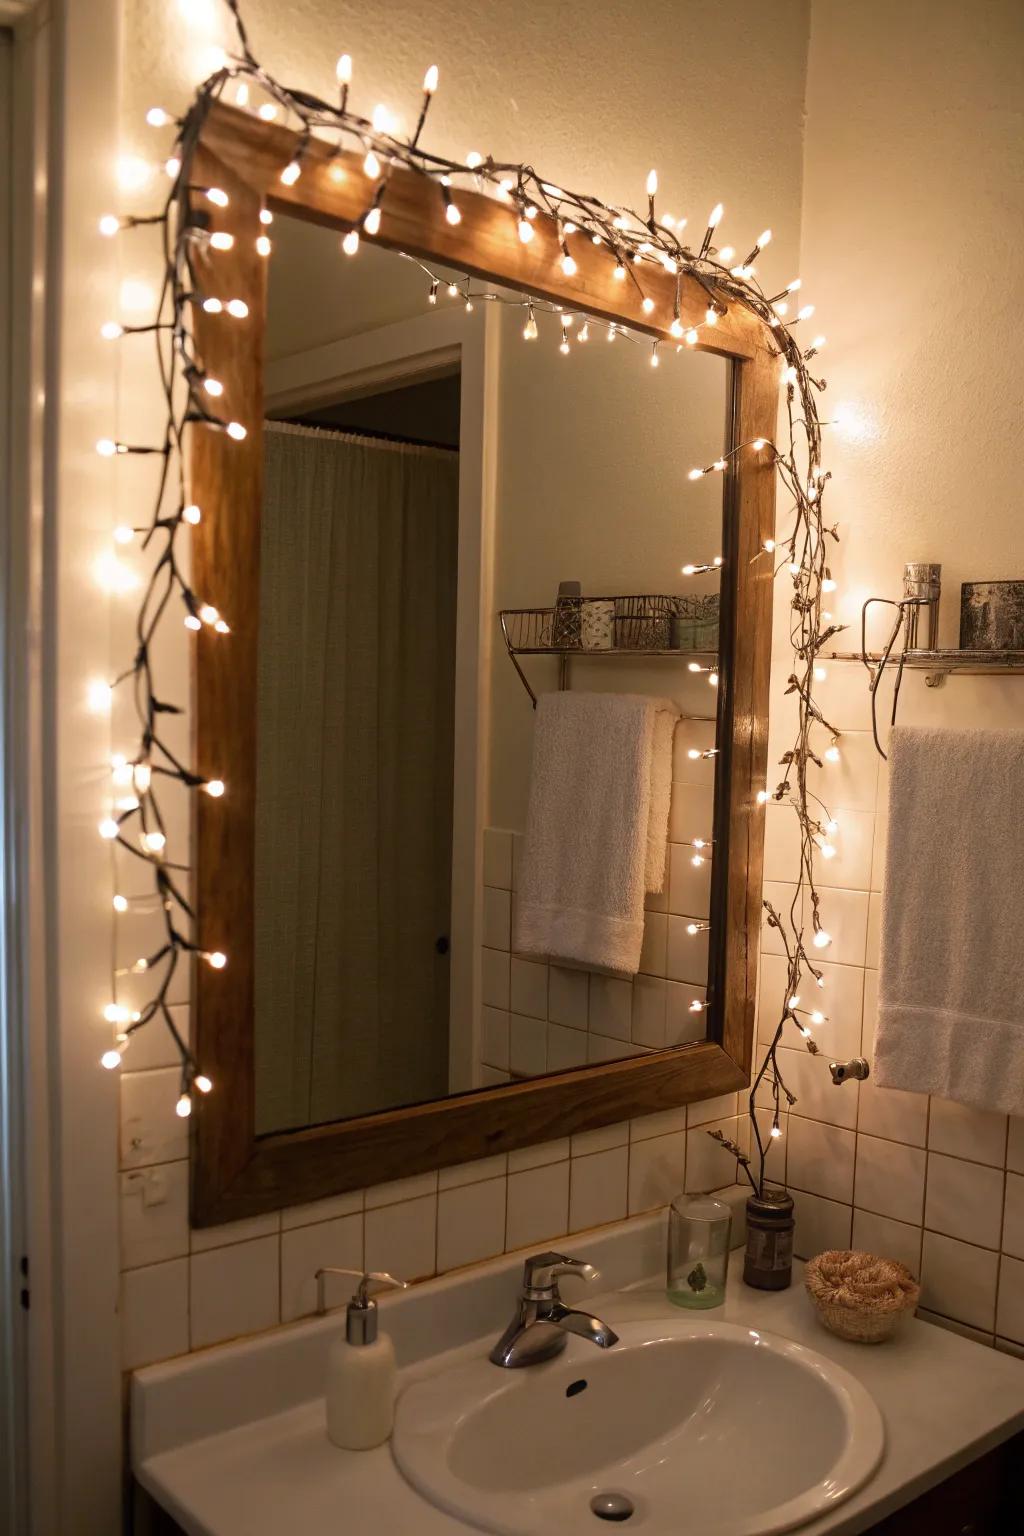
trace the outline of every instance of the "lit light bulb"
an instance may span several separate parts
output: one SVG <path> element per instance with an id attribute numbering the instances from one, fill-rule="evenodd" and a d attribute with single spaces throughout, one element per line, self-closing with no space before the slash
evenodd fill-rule
<path id="1" fill-rule="evenodd" d="M 113 910 L 118 913 L 122 914 L 128 910 L 129 903 L 127 898 L 120 894 L 115 894 L 112 900 Z"/>
<path id="2" fill-rule="evenodd" d="M 177 1116 L 184 1119 L 191 1115 L 192 1107 L 191 1101 L 188 1095 L 183 1093 L 177 1101 L 175 1108 Z"/>
<path id="3" fill-rule="evenodd" d="M 445 210 L 445 216 L 448 223 L 453 226 L 460 224 L 462 219 L 461 211 L 454 202 L 447 202 Z"/>
<path id="4" fill-rule="evenodd" d="M 381 221 L 381 211 L 379 207 L 375 206 L 368 211 L 363 221 L 363 228 L 368 235 L 373 236 L 379 232 Z"/>
<path id="5" fill-rule="evenodd" d="M 201 622 L 197 616 L 190 614 L 184 618 L 183 623 L 186 628 L 197 632 L 202 627 Z"/>
<path id="6" fill-rule="evenodd" d="M 811 1022 L 816 1025 L 823 1025 L 826 1021 L 826 1016 L 821 1011 L 815 1010 L 811 1015 Z"/>
<path id="7" fill-rule="evenodd" d="M 112 238 L 119 232 L 122 226 L 119 218 L 113 214 L 105 214 L 98 220 L 98 227 L 100 234 L 107 238 Z"/>
<path id="8" fill-rule="evenodd" d="M 718 258 L 720 262 L 727 265 L 731 260 L 735 254 L 734 248 L 730 246 L 723 246 L 718 253 Z"/>
<path id="9" fill-rule="evenodd" d="M 760 790 L 756 796 L 756 803 L 759 805 L 765 805 L 771 798 L 770 794 L 765 790 Z"/>
<path id="10" fill-rule="evenodd" d="M 678 317 L 673 319 L 669 328 L 670 335 L 677 339 L 681 339 L 684 333 L 682 324 Z"/>
<path id="11" fill-rule="evenodd" d="M 97 441 L 95 446 L 97 454 L 103 457 L 112 457 L 123 451 L 123 447 L 113 440 L 107 439 L 101 439 Z"/>
<path id="12" fill-rule="evenodd" d="M 719 681 L 719 676 L 717 671 L 713 671 L 709 674 L 708 679 L 709 685 L 714 688 L 718 687 Z"/>
<path id="13" fill-rule="evenodd" d="M 124 334 L 124 328 L 118 323 L 114 321 L 107 321 L 100 327 L 100 334 L 103 339 L 108 340 L 113 340 L 121 338 Z"/>
<path id="14" fill-rule="evenodd" d="M 194 1080 L 194 1085 L 196 1089 L 202 1093 L 206 1094 L 212 1091 L 213 1084 L 210 1078 L 203 1074 L 198 1074 Z"/>
<path id="15" fill-rule="evenodd" d="M 371 119 L 372 126 L 375 132 L 386 134 L 391 133 L 396 125 L 391 113 L 385 104 L 379 103 L 374 108 Z"/>
<path id="16" fill-rule="evenodd" d="M 617 280 L 621 281 L 625 279 L 626 275 L 626 269 L 623 263 L 619 261 L 616 266 L 613 273 L 613 277 Z"/>
<path id="17" fill-rule="evenodd" d="M 780 1139 L 782 1135 L 781 1127 L 773 1124 L 770 1130 L 770 1135 L 772 1139 Z"/>
<path id="18" fill-rule="evenodd" d="M 817 665 L 813 670 L 813 676 L 816 681 L 823 682 L 827 679 L 828 674 L 826 668 Z"/>
<path id="19" fill-rule="evenodd" d="M 763 438 L 755 438 L 751 445 L 754 451 L 761 451 L 766 445 L 766 440 Z"/>
<path id="20" fill-rule="evenodd" d="M 644 296 L 641 307 L 645 313 L 651 313 L 655 307 L 654 300 L 648 296 Z"/>
<path id="21" fill-rule="evenodd" d="M 158 853 L 162 851 L 166 843 L 166 838 L 164 834 L 158 830 L 142 834 L 141 841 L 144 850 L 150 853 Z"/>
<path id="22" fill-rule="evenodd" d="M 690 346 L 695 346 L 699 340 L 699 336 L 697 330 L 693 328 L 687 331 L 685 338 L 686 344 Z"/>
<path id="23" fill-rule="evenodd" d="M 266 208 L 261 208 L 259 216 L 260 223 L 265 226 L 270 226 L 273 222 L 274 217 L 272 211 Z"/>
<path id="24" fill-rule="evenodd" d="M 761 548 L 767 553 L 774 553 L 776 546 L 774 539 L 769 538 L 764 541 Z"/>
<path id="25" fill-rule="evenodd" d="M 658 179 L 656 170 L 652 169 L 648 175 L 646 183 L 646 189 L 648 197 L 654 197 L 658 189 Z"/>
<path id="26" fill-rule="evenodd" d="M 218 297 L 208 297 L 203 302 L 202 307 L 205 313 L 218 314 L 223 311 L 223 303 Z"/>
<path id="27" fill-rule="evenodd" d="M 223 208 L 229 206 L 229 198 L 226 192 L 222 189 L 218 187 L 211 187 L 206 190 L 206 196 L 209 201 L 216 206 Z"/>
<path id="28" fill-rule="evenodd" d="M 834 819 L 830 819 L 825 823 L 827 832 L 831 835 L 835 835 L 839 830 L 839 823 Z"/>
<path id="29" fill-rule="evenodd" d="M 204 957 L 212 968 L 216 970 L 221 970 L 227 965 L 227 957 L 223 952 L 215 951 L 206 954 Z"/>
<path id="30" fill-rule="evenodd" d="M 531 306 L 528 313 L 528 318 L 523 331 L 523 336 L 525 340 L 530 341 L 537 339 L 538 333 L 538 328 L 534 313 Z"/>
<path id="31" fill-rule="evenodd" d="M 658 344 L 656 340 L 653 344 L 650 362 L 652 368 L 658 368 L 660 361 L 658 351 Z"/>
<path id="32" fill-rule="evenodd" d="M 280 181 L 287 186 L 292 186 L 297 182 L 301 174 L 301 166 L 297 160 L 293 160 L 283 169 L 280 175 Z"/>
<path id="33" fill-rule="evenodd" d="M 705 313 L 705 321 L 708 326 L 715 326 L 718 321 L 718 311 L 713 307 L 709 307 Z"/>
<path id="34" fill-rule="evenodd" d="M 772 241 L 772 230 L 768 227 L 758 236 L 756 244 L 762 250 Z"/>
<path id="35" fill-rule="evenodd" d="M 589 326 L 588 322 L 584 322 L 584 324 L 577 334 L 577 341 L 581 343 L 586 343 L 589 338 Z"/>
<path id="36" fill-rule="evenodd" d="M 826 761 L 833 763 L 838 762 L 841 756 L 838 746 L 833 742 L 824 752 L 824 757 Z"/>
<path id="37" fill-rule="evenodd" d="M 336 65 L 336 77 L 339 85 L 350 85 L 353 74 L 353 62 L 350 54 L 344 53 L 339 56 Z"/>
<path id="38" fill-rule="evenodd" d="M 235 105 L 242 109 L 248 107 L 250 94 L 248 85 L 245 81 L 238 84 L 235 95 Z"/>
<path id="39" fill-rule="evenodd" d="M 820 845 L 820 851 L 823 858 L 829 860 L 835 857 L 837 852 L 836 848 L 831 843 L 824 843 Z"/>
<path id="40" fill-rule="evenodd" d="M 719 203 L 714 206 L 708 218 L 708 229 L 714 229 L 720 222 L 724 213 L 724 209 L 723 204 Z"/>
<path id="41" fill-rule="evenodd" d="M 182 513 L 183 520 L 187 523 L 193 526 L 198 525 L 201 520 L 201 512 L 199 507 L 194 504 L 189 504 L 184 507 Z"/>
<path id="42" fill-rule="evenodd" d="M 694 998 L 689 1005 L 689 1011 L 695 1013 L 702 1011 L 705 1005 L 701 1000 Z"/>
<path id="43" fill-rule="evenodd" d="M 815 307 L 812 305 L 805 305 L 798 312 L 797 319 L 802 320 L 809 319 L 815 313 Z"/>
<path id="44" fill-rule="evenodd" d="M 696 481 L 703 478 L 705 471 L 701 468 L 694 468 L 689 471 L 688 478 L 691 481 Z"/>
<path id="45" fill-rule="evenodd" d="M 113 691 L 109 684 L 101 680 L 94 680 L 88 684 L 87 695 L 87 704 L 90 711 L 97 714 L 109 712 L 113 698 Z"/>
<path id="46" fill-rule="evenodd" d="M 576 261 L 571 254 L 567 253 L 563 255 L 561 262 L 561 268 L 564 274 L 570 277 L 575 275 L 578 269 Z"/>
<path id="47" fill-rule="evenodd" d="M 702 855 L 698 854 L 694 854 L 691 859 L 692 866 L 699 867 L 703 865 L 705 861 Z"/>
<path id="48" fill-rule="evenodd" d="M 837 587 L 836 581 L 830 577 L 826 577 L 821 584 L 821 589 L 823 593 L 831 593 L 835 591 Z"/>
<path id="49" fill-rule="evenodd" d="M 219 798 L 223 796 L 225 791 L 225 786 L 222 780 L 214 779 L 205 783 L 203 787 L 206 793 L 212 798 Z"/>
<path id="50" fill-rule="evenodd" d="M 113 1070 L 119 1067 L 121 1062 L 121 1053 L 118 1049 L 111 1048 L 104 1052 L 100 1059 L 101 1066 L 108 1070 Z"/>
<path id="51" fill-rule="evenodd" d="M 823 949 L 828 947 L 832 943 L 831 935 L 823 929 L 819 929 L 814 933 L 813 943 L 816 948 Z"/>
<path id="52" fill-rule="evenodd" d="M 519 219 L 517 228 L 520 241 L 525 244 L 529 243 L 533 239 L 534 233 L 533 227 L 527 219 L 524 217 Z"/>
<path id="53" fill-rule="evenodd" d="M 439 79 L 439 72 L 437 64 L 433 64 L 426 71 L 423 82 L 423 89 L 426 94 L 431 95 L 436 91 Z"/>
<path id="54" fill-rule="evenodd" d="M 206 392 L 212 397 L 217 398 L 223 395 L 224 389 L 222 382 L 213 377 L 207 377 L 203 382 L 203 386 Z"/>
<path id="55" fill-rule="evenodd" d="M 363 164 L 363 170 L 365 175 L 370 179 L 375 180 L 379 178 L 381 171 L 380 162 L 378 157 L 375 152 L 371 149 L 365 157 Z"/>
<path id="56" fill-rule="evenodd" d="M 167 159 L 164 165 L 164 170 L 167 177 L 174 182 L 178 176 L 181 169 L 181 162 L 178 157 L 172 156 Z"/>
<path id="57" fill-rule="evenodd" d="M 246 318 L 249 313 L 248 305 L 243 300 L 235 298 L 228 301 L 226 305 L 227 312 L 234 318 Z"/>
<path id="58" fill-rule="evenodd" d="M 225 635 L 230 633 L 230 628 L 226 621 L 222 618 L 218 618 L 215 622 L 213 627 L 216 633 Z"/>
<path id="59" fill-rule="evenodd" d="M 98 827 L 99 835 L 104 839 L 109 841 L 117 838 L 119 834 L 119 829 L 116 821 L 109 817 L 104 819 L 100 822 Z"/>
<path id="60" fill-rule="evenodd" d="M 357 230 L 353 229 L 346 233 L 341 242 L 341 248 L 344 254 L 348 256 L 353 256 L 358 252 L 359 246 L 359 234 Z"/>
<path id="61" fill-rule="evenodd" d="M 220 251 L 227 251 L 233 248 L 234 242 L 234 237 L 230 233 L 223 231 L 216 231 L 210 237 L 210 244 L 213 249 Z"/>
<path id="62" fill-rule="evenodd" d="M 113 531 L 114 542 L 124 545 L 131 543 L 134 537 L 134 531 L 130 525 L 117 525 Z"/>
<path id="63" fill-rule="evenodd" d="M 265 103 L 259 107 L 258 115 L 261 120 L 268 122 L 274 121 L 277 116 L 277 108 L 275 104 L 271 103 Z"/>
<path id="64" fill-rule="evenodd" d="M 226 429 L 228 436 L 237 441 L 241 441 L 245 439 L 247 435 L 247 429 L 240 423 L 236 421 L 231 421 L 227 423 Z"/>
<path id="65" fill-rule="evenodd" d="M 255 248 L 258 255 L 265 258 L 271 254 L 272 248 L 272 243 L 269 237 L 265 235 L 259 235 L 255 242 Z"/>

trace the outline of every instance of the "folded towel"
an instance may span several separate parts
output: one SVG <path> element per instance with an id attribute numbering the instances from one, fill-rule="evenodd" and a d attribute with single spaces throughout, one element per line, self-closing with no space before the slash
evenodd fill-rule
<path id="1" fill-rule="evenodd" d="M 1024 903 L 1021 898 L 1021 871 L 1024 866 L 1024 735 L 1016 732 L 897 727 L 891 734 L 889 752 L 889 820 L 887 870 L 883 898 L 878 1021 L 874 1055 L 875 1077 L 880 1085 L 933 1094 L 988 1110 L 1024 1115 Z"/>
<path id="2" fill-rule="evenodd" d="M 526 838 L 517 898 L 514 949 L 632 976 L 638 969 L 643 937 L 645 890 L 659 891 L 664 883 L 672 764 L 672 737 L 678 710 L 670 701 L 637 696 L 565 691 L 540 697 L 536 717 Z"/>

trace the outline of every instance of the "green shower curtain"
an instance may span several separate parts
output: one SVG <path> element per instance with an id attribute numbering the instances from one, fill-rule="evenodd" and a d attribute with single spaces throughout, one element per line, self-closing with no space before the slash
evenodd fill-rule
<path id="1" fill-rule="evenodd" d="M 267 422 L 261 550 L 255 876 L 255 1067 L 257 1132 L 314 1124 L 442 1096 L 448 1091 L 448 962 L 444 940 L 449 931 L 452 817 L 453 721 L 458 522 L 458 453 Z"/>

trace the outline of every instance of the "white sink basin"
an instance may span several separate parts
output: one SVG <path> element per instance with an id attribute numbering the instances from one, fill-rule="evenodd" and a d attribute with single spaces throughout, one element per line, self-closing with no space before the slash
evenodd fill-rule
<path id="1" fill-rule="evenodd" d="M 797 1527 L 841 1503 L 869 1478 L 883 1455 L 883 1422 L 871 1396 L 852 1376 L 814 1351 L 776 1336 L 722 1322 L 683 1318 L 618 1324 L 619 1343 L 607 1352 L 575 1338 L 555 1361 L 516 1370 L 502 1370 L 483 1358 L 411 1385 L 399 1399 L 392 1445 L 396 1462 L 411 1483 L 434 1504 L 461 1519 L 504 1536 L 595 1536 L 613 1528 L 655 1536 L 767 1536 Z M 591 1502 L 611 1494 L 619 1513 L 614 1524 L 596 1515 Z"/>

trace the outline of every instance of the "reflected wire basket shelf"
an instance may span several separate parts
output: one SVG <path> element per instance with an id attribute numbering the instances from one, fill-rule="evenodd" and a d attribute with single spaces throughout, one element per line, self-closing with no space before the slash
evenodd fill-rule
<path id="1" fill-rule="evenodd" d="M 572 659 L 672 658 L 694 662 L 697 670 L 708 673 L 716 671 L 718 636 L 717 595 L 712 608 L 709 598 L 638 594 L 614 597 L 591 597 L 548 608 L 503 609 L 498 616 L 507 652 L 535 708 L 538 699 L 517 658 L 530 655 L 549 655 L 559 657 L 559 689 L 566 689 L 569 679 L 569 664 Z M 610 643 L 592 646 L 583 644 L 582 605 L 592 603 L 613 604 Z M 688 643 L 672 644 L 681 634 Z"/>

